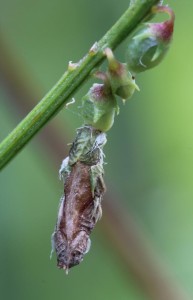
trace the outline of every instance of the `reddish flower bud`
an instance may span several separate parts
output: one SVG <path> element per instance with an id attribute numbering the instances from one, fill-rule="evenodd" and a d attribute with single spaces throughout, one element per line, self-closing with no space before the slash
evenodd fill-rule
<path id="1" fill-rule="evenodd" d="M 162 12 L 167 13 L 170 17 L 170 19 L 163 22 L 157 23 L 145 23 L 139 26 L 139 27 L 133 34 L 130 38 L 129 43 L 127 50 L 127 62 L 128 68 L 133 74 L 148 70 L 149 69 L 154 67 L 159 64 L 164 57 L 166 53 L 170 46 L 172 38 L 175 17 L 174 13 L 170 7 L 164 6 L 158 6 L 152 8 L 152 13 L 157 13 Z"/>

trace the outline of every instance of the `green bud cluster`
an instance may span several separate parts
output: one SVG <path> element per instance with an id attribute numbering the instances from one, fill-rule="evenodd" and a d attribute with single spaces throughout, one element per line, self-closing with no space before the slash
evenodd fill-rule
<path id="1" fill-rule="evenodd" d="M 104 52 L 107 58 L 108 64 L 108 68 L 106 72 L 96 72 L 95 76 L 104 82 L 101 84 L 94 84 L 86 95 L 82 98 L 82 114 L 85 124 L 104 132 L 108 131 L 113 126 L 115 114 L 119 112 L 119 108 L 117 103 L 116 96 L 122 98 L 123 102 L 132 97 L 136 89 L 139 92 L 139 88 L 135 82 L 135 75 L 140 72 L 150 69 L 156 66 L 161 62 L 170 46 L 172 38 L 174 22 L 175 17 L 173 11 L 168 6 L 157 6 L 152 8 L 152 14 L 163 13 L 161 12 L 169 14 L 170 19 L 160 23 L 142 23 L 131 36 L 128 42 L 126 57 L 126 63 L 122 63 L 116 60 L 111 49 L 107 47 Z"/>

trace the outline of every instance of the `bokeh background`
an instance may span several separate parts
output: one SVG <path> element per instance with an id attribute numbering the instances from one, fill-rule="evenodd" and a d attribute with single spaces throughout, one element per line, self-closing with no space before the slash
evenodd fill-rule
<path id="1" fill-rule="evenodd" d="M 92 247 L 82 263 L 71 270 L 68 276 L 56 268 L 56 258 L 50 259 L 50 239 L 55 223 L 59 199 L 63 191 L 62 183 L 58 179 L 58 169 L 68 150 L 67 144 L 74 138 L 76 128 L 83 124 L 76 105 L 60 112 L 25 148 L 0 174 L 0 299 L 13 300 L 94 299 L 129 300 L 161 299 L 166 300 L 177 299 L 176 293 L 180 299 L 187 299 L 183 292 L 193 298 L 193 161 L 193 99 L 192 95 L 193 51 L 192 18 L 193 4 L 190 0 L 178 1 L 167 1 L 174 8 L 176 15 L 175 33 L 172 47 L 163 63 L 158 67 L 137 77 L 137 82 L 141 90 L 124 107 L 120 102 L 120 113 L 117 117 L 113 128 L 108 134 L 108 142 L 104 149 L 106 154 L 105 178 L 107 183 L 108 193 L 104 199 L 103 219 L 92 234 Z M 38 0 L 0 0 L 0 139 L 4 138 L 33 107 L 61 76 L 67 67 L 69 59 L 76 62 L 85 54 L 94 42 L 98 40 L 128 7 L 128 1 L 102 0 L 93 1 L 81 0 Z M 117 57 L 124 62 L 126 41 L 116 51 Z M 85 94 L 91 83 L 90 80 L 75 96 L 77 101 Z"/>

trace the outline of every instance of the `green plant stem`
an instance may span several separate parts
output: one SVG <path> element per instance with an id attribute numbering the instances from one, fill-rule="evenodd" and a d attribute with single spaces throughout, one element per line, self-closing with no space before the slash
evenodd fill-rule
<path id="1" fill-rule="evenodd" d="M 130 6 L 127 10 L 115 24 L 111 28 L 98 43 L 97 50 L 96 52 L 91 51 L 79 62 L 78 67 L 73 70 L 67 70 L 61 78 L 56 84 L 34 108 L 0 144 L 0 170 L 20 151 L 41 128 L 62 108 L 89 76 L 92 70 L 98 66 L 105 58 L 103 51 L 107 46 L 114 50 L 136 27 L 139 23 L 149 15 L 151 7 L 159 2 L 158 0 L 136 0 L 134 4 Z"/>

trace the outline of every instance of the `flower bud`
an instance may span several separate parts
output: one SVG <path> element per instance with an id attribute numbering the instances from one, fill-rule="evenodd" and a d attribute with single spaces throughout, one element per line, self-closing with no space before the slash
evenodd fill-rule
<path id="1" fill-rule="evenodd" d="M 133 76 L 132 76 L 130 72 L 128 72 L 127 65 L 116 60 L 110 48 L 105 48 L 105 53 L 107 57 L 109 65 L 108 68 L 107 75 L 110 85 L 111 85 L 112 93 L 117 95 L 123 99 L 124 100 L 125 100 L 131 97 L 136 89 L 139 91 L 139 89 L 135 82 L 135 80 Z"/>
<path id="2" fill-rule="evenodd" d="M 152 8 L 152 13 L 157 13 L 162 12 L 167 13 L 170 17 L 170 19 L 163 22 L 157 23 L 145 23 L 139 26 L 139 27 L 130 38 L 129 43 L 127 50 L 127 64 L 129 71 L 135 74 L 149 69 L 154 67 L 159 64 L 165 55 L 171 43 L 173 32 L 174 22 L 175 16 L 173 11 L 169 7 L 165 6 L 158 6 Z"/>
<path id="3" fill-rule="evenodd" d="M 87 94 L 83 97 L 82 102 L 82 114 L 85 124 L 90 125 L 99 130 L 105 132 L 109 130 L 112 126 L 114 122 L 114 118 L 116 111 L 117 113 L 118 108 L 116 100 L 113 94 L 112 93 L 111 89 L 107 82 L 103 83 L 105 84 L 93 84 L 93 85 Z M 105 78 L 105 74 L 103 74 L 104 76 Z"/>

